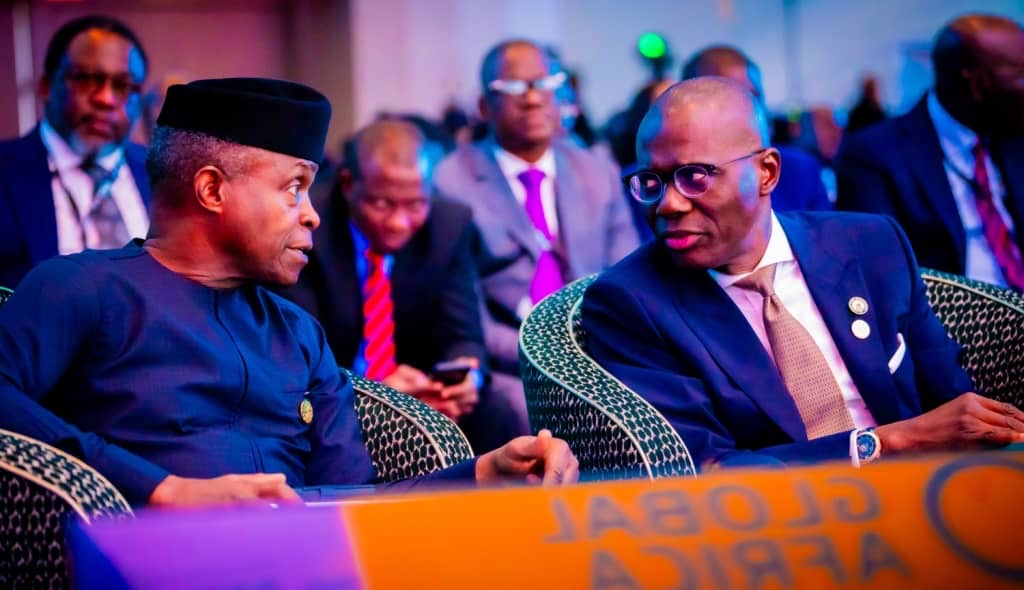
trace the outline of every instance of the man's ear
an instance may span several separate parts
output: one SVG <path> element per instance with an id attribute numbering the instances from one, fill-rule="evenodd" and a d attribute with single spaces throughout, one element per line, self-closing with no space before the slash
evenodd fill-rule
<path id="1" fill-rule="evenodd" d="M 193 177 L 193 187 L 196 200 L 200 206 L 209 211 L 219 213 L 223 210 L 225 200 L 226 176 L 220 168 L 209 164 L 198 170 Z"/>
<path id="2" fill-rule="evenodd" d="M 51 82 L 48 77 L 44 76 L 39 81 L 37 87 L 37 95 L 44 104 L 48 101 L 51 90 Z"/>
<path id="3" fill-rule="evenodd" d="M 355 177 L 350 169 L 342 167 L 337 171 L 337 182 L 342 194 L 347 200 L 351 201 L 351 196 L 355 182 Z"/>
<path id="4" fill-rule="evenodd" d="M 767 195 L 772 192 L 778 183 L 781 173 L 782 162 L 780 153 L 776 148 L 770 147 L 759 157 L 760 189 L 761 195 Z"/>

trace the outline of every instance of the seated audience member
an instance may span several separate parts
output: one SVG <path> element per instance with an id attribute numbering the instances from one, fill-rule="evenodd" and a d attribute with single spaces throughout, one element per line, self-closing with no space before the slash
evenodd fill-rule
<path id="1" fill-rule="evenodd" d="M 328 100 L 314 90 L 294 83 L 257 79 L 202 80 L 169 88 L 147 160 L 154 191 L 150 236 L 117 250 L 99 250 L 51 259 L 31 272 L 0 311 L 0 426 L 50 443 L 84 460 L 105 476 L 134 504 L 177 505 L 211 504 L 250 499 L 294 500 L 292 486 L 363 483 L 374 480 L 374 471 L 360 434 L 351 385 L 342 378 L 320 325 L 304 311 L 261 286 L 294 284 L 306 262 L 319 219 L 306 194 L 321 158 L 330 112 Z M 429 480 L 466 479 L 484 482 L 542 474 L 546 481 L 575 479 L 577 466 L 566 445 L 545 431 L 538 437 L 523 437 L 477 459 L 425 477 Z"/>
<path id="2" fill-rule="evenodd" d="M 887 120 L 846 138 L 837 161 L 838 208 L 887 214 L 898 221 L 906 233 L 921 265 L 1024 291 L 1024 111 L 1024 28 L 1003 16 L 967 15 L 954 20 L 939 32 L 932 51 L 935 82 L 932 90 L 907 114 Z"/>
<path id="3" fill-rule="evenodd" d="M 649 205 L 649 218 L 658 238 L 604 273 L 585 294 L 582 313 L 591 354 L 603 366 L 654 405 L 676 428 L 698 464 L 803 463 L 849 457 L 856 464 L 906 452 L 975 448 L 1024 441 L 1024 412 L 971 392 L 973 384 L 956 362 L 959 350 L 930 309 L 910 246 L 895 222 L 882 216 L 827 212 L 772 213 L 771 195 L 779 177 L 781 155 L 769 145 L 764 108 L 744 87 L 724 78 L 700 78 L 676 85 L 656 102 L 637 135 L 642 168 L 629 179 L 635 195 Z"/>
<path id="4" fill-rule="evenodd" d="M 518 423 L 511 407 L 485 389 L 484 355 L 475 256 L 480 241 L 468 206 L 434 197 L 432 172 L 435 159 L 430 155 L 428 142 L 413 124 L 400 120 L 381 120 L 360 131 L 349 144 L 333 193 L 322 210 L 321 224 L 314 234 L 314 247 L 297 286 L 289 292 L 293 299 L 319 319 L 339 364 L 416 397 L 461 424 L 477 452 L 494 449 L 521 432 L 509 432 L 509 426 Z M 441 361 L 457 361 L 475 368 L 459 382 L 447 385 L 431 377 L 431 368 Z"/>
<path id="5" fill-rule="evenodd" d="M 147 70 L 147 59 L 135 34 L 123 24 L 109 17 L 81 17 L 66 24 L 52 37 L 45 55 L 39 90 L 44 100 L 44 117 L 27 136 L 0 143 L 0 286 L 15 287 L 31 268 L 54 255 L 75 253 L 87 248 L 121 248 L 133 237 L 145 235 L 148 225 L 149 186 L 145 171 L 145 149 L 128 141 L 130 129 L 141 113 L 142 103 L 139 91 Z"/>
<path id="6" fill-rule="evenodd" d="M 831 210 L 832 205 L 822 178 L 822 168 L 812 155 L 799 148 L 786 146 L 776 146 L 777 150 L 785 162 L 785 167 L 772 194 L 773 209 L 777 211 L 802 210 Z M 712 46 L 695 53 L 684 66 L 682 72 L 682 79 L 687 80 L 702 76 L 719 76 L 733 80 L 749 89 L 762 104 L 764 100 L 760 69 L 750 58 L 735 48 L 728 46 Z"/>
<path id="7" fill-rule="evenodd" d="M 555 92 L 566 79 L 565 72 L 553 69 L 545 51 L 530 41 L 505 41 L 488 52 L 481 65 L 481 114 L 489 123 L 490 135 L 482 142 L 458 147 L 436 170 L 436 184 L 441 194 L 470 206 L 492 262 L 480 270 L 487 313 L 483 315 L 485 341 L 492 372 L 492 389 L 507 399 L 523 399 L 518 364 L 518 326 L 535 303 L 573 279 L 599 271 L 631 252 L 639 244 L 622 191 L 621 181 L 613 164 L 561 138 L 560 121 Z M 528 426 L 524 418 L 519 428 L 525 430 Z"/>

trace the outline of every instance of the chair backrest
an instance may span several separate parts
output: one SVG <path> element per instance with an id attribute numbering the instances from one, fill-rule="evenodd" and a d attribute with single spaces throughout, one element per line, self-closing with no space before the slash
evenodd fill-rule
<path id="1" fill-rule="evenodd" d="M 75 514 L 88 524 L 98 518 L 110 517 L 131 518 L 133 514 L 129 504 L 110 482 L 83 462 L 53 447 L 16 433 L 0 430 L 0 587 L 40 587 L 67 586 L 68 568 L 64 553 L 64 527 L 70 514 Z"/>
<path id="2" fill-rule="evenodd" d="M 448 418 L 411 396 L 394 390 L 381 383 L 368 380 L 347 370 L 341 369 L 352 382 L 355 392 L 356 406 L 364 439 L 379 479 L 383 481 L 394 481 L 422 475 L 454 465 L 473 456 L 471 446 L 462 431 Z"/>
<path id="3" fill-rule="evenodd" d="M 1012 403 L 1018 407 L 1024 407 L 1024 297 L 1013 291 L 963 277 L 929 269 L 922 269 L 922 278 L 926 286 L 930 306 L 945 326 L 950 336 L 962 346 L 961 364 L 973 380 L 978 393 L 1002 401 Z"/>
<path id="4" fill-rule="evenodd" d="M 540 302 L 523 322 L 520 332 L 519 349 L 522 374 L 531 424 L 534 430 L 546 428 L 567 441 L 579 460 L 583 479 L 595 479 L 696 475 L 696 471 L 686 445 L 665 418 L 646 401 L 597 364 L 586 352 L 586 335 L 581 325 L 579 309 L 584 292 L 598 275 L 592 275 L 573 282 Z"/>

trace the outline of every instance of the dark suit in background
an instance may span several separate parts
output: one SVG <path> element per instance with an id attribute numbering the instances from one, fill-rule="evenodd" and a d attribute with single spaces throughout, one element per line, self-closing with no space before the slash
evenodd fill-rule
<path id="1" fill-rule="evenodd" d="M 0 142 L 0 286 L 14 288 L 28 271 L 41 262 L 58 254 L 57 224 L 47 151 L 37 127 L 27 135 L 16 139 Z M 126 162 L 136 183 L 144 204 L 148 208 L 150 200 L 150 192 L 145 166 L 145 147 L 129 143 L 124 146 Z"/>
<path id="2" fill-rule="evenodd" d="M 733 301 L 705 270 L 684 270 L 674 266 L 659 243 L 654 241 L 604 273 L 586 292 L 582 312 L 591 355 L 603 366 L 654 405 L 678 431 L 698 465 L 710 461 L 735 464 L 749 459 L 751 450 L 783 462 L 800 463 L 849 458 L 849 431 L 809 441 L 801 417 L 769 354 Z M 811 294 L 862 398 L 878 424 L 886 424 L 921 414 L 974 388 L 956 361 L 959 351 L 929 307 L 909 243 L 893 222 L 877 216 L 824 213 L 783 213 L 778 216 Z M 851 320 L 864 319 L 870 325 L 870 337 L 858 340 L 851 332 Z M 849 300 L 856 295 L 868 301 L 868 313 L 857 317 L 849 308 Z M 898 365 L 891 370 L 887 361 L 899 359 L 901 333 L 906 351 Z"/>
<path id="3" fill-rule="evenodd" d="M 390 275 L 394 308 L 396 363 L 411 365 L 427 374 L 437 362 L 464 356 L 479 358 L 486 376 L 486 359 L 479 313 L 478 286 L 475 259 L 479 238 L 468 208 L 457 203 L 434 199 L 427 222 L 408 243 L 394 254 L 394 264 Z M 314 248 L 297 284 L 289 293 L 294 300 L 320 320 L 339 365 L 351 368 L 363 338 L 363 300 L 362 287 L 356 268 L 356 257 L 347 204 L 342 195 L 335 192 L 325 205 L 320 226 L 314 234 Z M 498 447 L 520 431 L 511 435 L 504 401 L 483 388 L 480 402 L 474 412 L 460 422 L 478 453 Z"/>
<path id="4" fill-rule="evenodd" d="M 772 193 L 772 206 L 775 211 L 830 210 L 834 208 L 822 179 L 822 168 L 814 156 L 799 148 L 787 146 L 776 146 L 781 155 L 782 167 L 779 181 Z"/>
<path id="5" fill-rule="evenodd" d="M 966 235 L 943 164 L 945 157 L 927 107 L 926 99 L 922 99 L 910 112 L 870 127 L 847 138 L 837 160 L 838 201 L 836 208 L 887 214 L 896 219 L 904 229 L 921 266 L 966 275 Z M 1024 137 L 994 145 L 990 153 L 1001 174 L 1006 190 L 1004 203 L 1014 223 L 1018 247 L 1024 252 L 1024 171 Z"/>

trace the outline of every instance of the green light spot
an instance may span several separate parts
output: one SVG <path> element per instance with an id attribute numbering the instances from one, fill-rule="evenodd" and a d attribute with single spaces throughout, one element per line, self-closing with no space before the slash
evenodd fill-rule
<path id="1" fill-rule="evenodd" d="M 642 56 L 648 59 L 657 59 L 665 56 L 667 48 L 667 43 L 663 37 L 655 33 L 645 33 L 637 40 L 637 47 Z"/>

